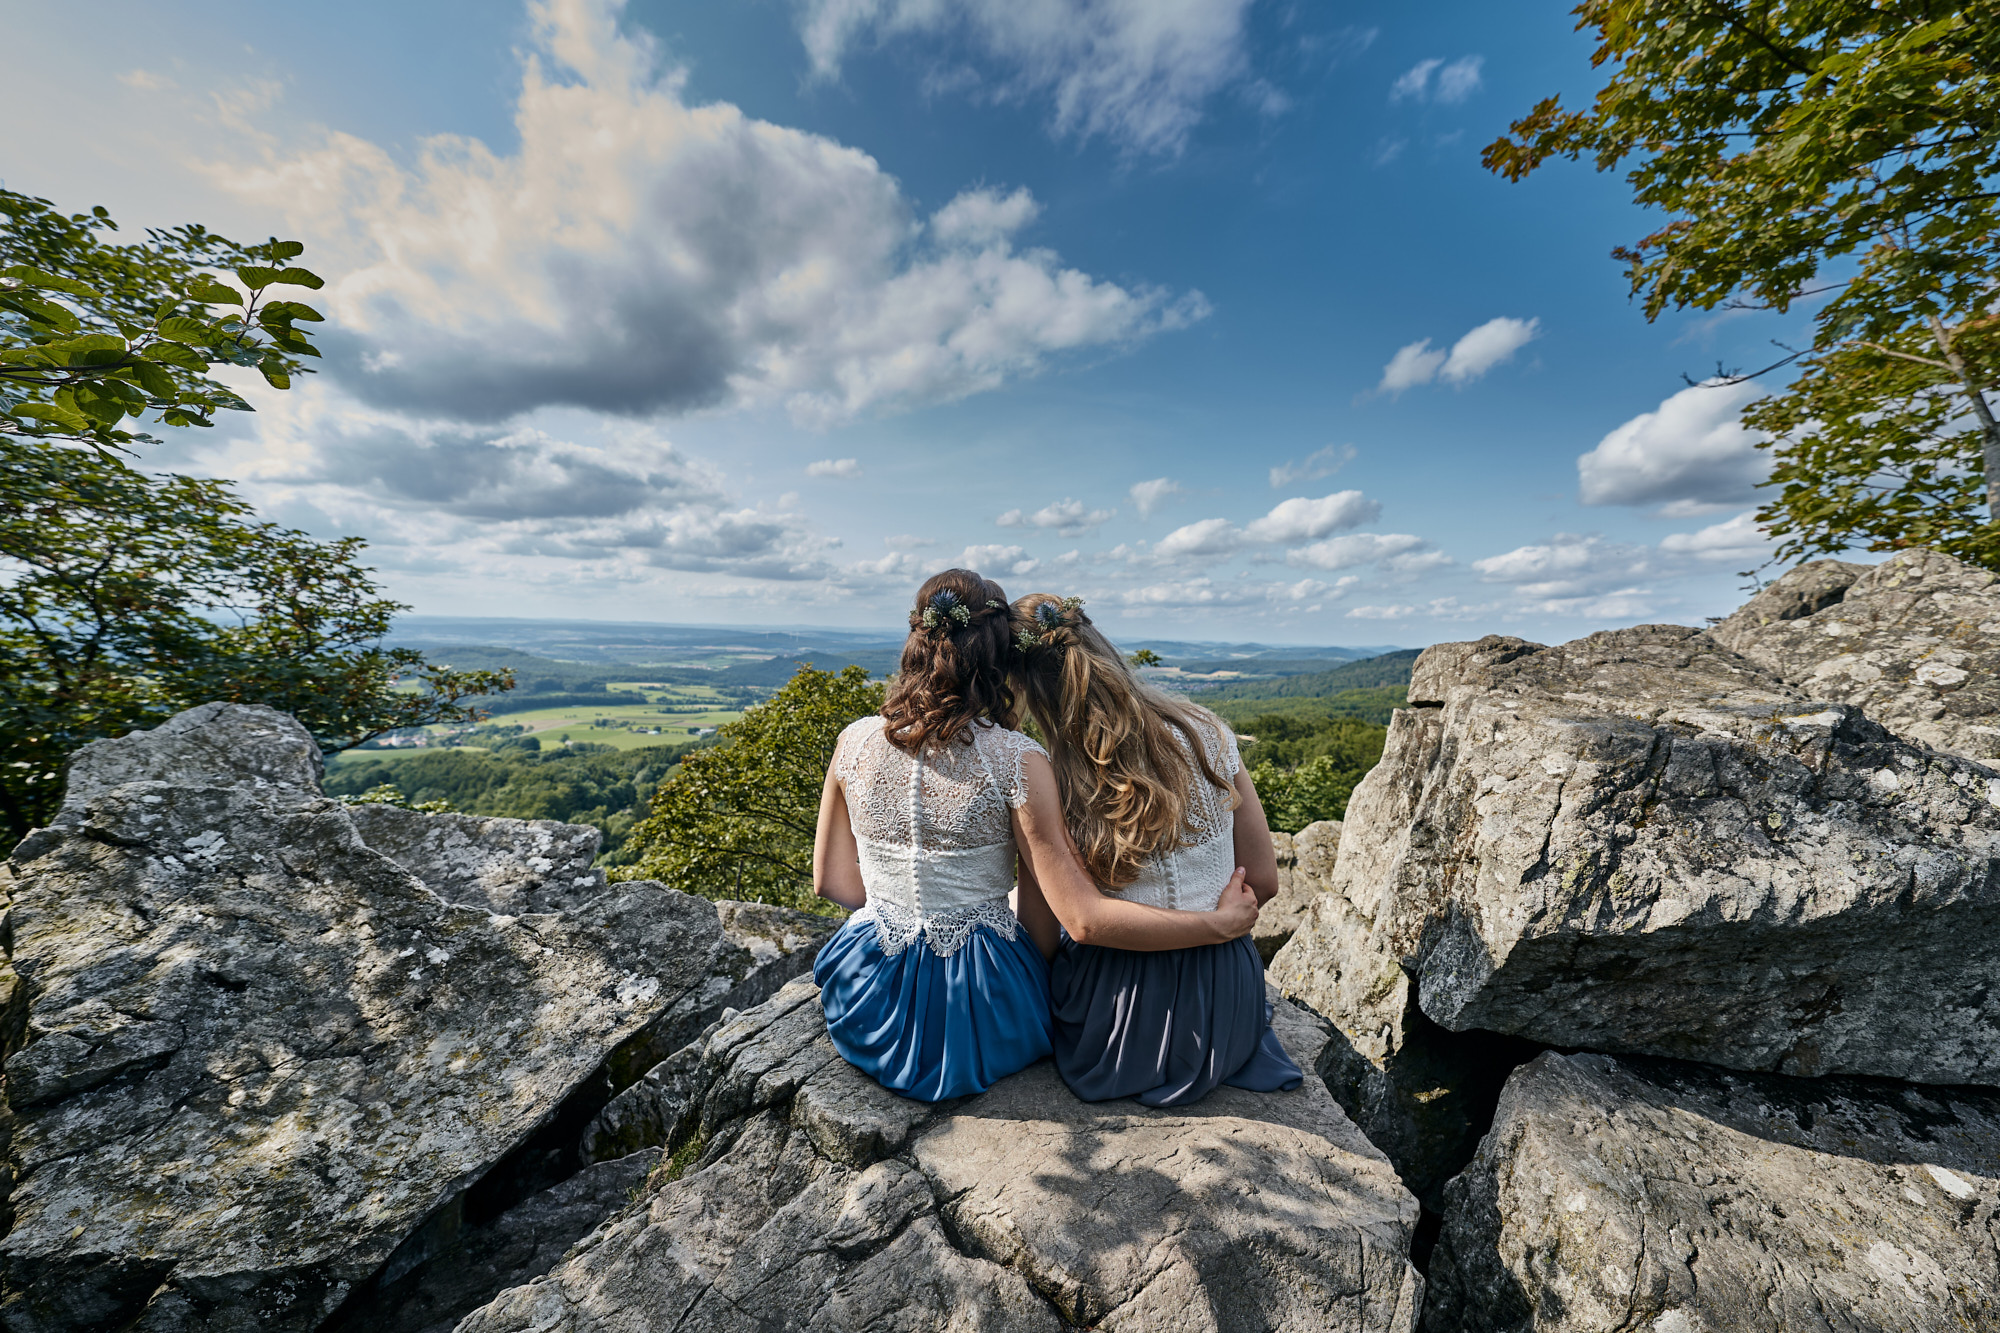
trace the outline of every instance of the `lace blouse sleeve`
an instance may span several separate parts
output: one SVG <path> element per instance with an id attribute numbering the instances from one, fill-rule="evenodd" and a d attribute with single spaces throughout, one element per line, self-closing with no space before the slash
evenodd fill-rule
<path id="1" fill-rule="evenodd" d="M 994 776 L 1009 807 L 1018 808 L 1028 801 L 1028 792 L 1023 763 L 1029 754 L 1038 754 L 1047 759 L 1047 753 L 1039 743 L 1020 732 L 1002 731 L 998 733 L 1000 741 L 998 751 L 999 763 L 994 764 Z"/>
<path id="2" fill-rule="evenodd" d="M 832 767 L 832 775 L 844 784 L 852 782 L 866 736 L 866 730 L 878 720 L 873 717 L 864 717 L 848 725 L 838 737 Z"/>

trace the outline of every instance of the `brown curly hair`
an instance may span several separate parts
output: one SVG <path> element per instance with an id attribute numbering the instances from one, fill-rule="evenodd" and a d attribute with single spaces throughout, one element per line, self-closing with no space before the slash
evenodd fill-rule
<path id="1" fill-rule="evenodd" d="M 1227 794 L 1229 809 L 1239 802 L 1231 783 L 1215 770 L 1204 742 L 1225 736 L 1224 725 L 1212 713 L 1146 685 L 1074 600 L 1044 593 L 1025 596 L 1010 609 L 1017 648 L 1011 672 L 1049 748 L 1065 819 L 1087 869 L 1102 887 L 1115 890 L 1133 883 L 1149 860 L 1189 841 L 1188 815 L 1194 783 L 1205 780 Z"/>
<path id="2" fill-rule="evenodd" d="M 972 571 L 953 568 L 934 575 L 921 586 L 909 617 L 910 633 L 881 709 L 888 741 L 911 755 L 952 740 L 971 744 L 973 726 L 983 719 L 1010 729 L 1017 724 L 1017 705 L 1006 674 L 1010 652 L 1007 598 L 1000 586 Z"/>

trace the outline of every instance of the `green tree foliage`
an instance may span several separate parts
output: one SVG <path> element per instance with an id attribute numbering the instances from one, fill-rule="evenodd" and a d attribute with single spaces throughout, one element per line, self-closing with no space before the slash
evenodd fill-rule
<path id="1" fill-rule="evenodd" d="M 652 878 L 681 890 L 713 898 L 756 901 L 815 911 L 832 910 L 811 893 L 811 855 L 821 789 L 840 733 L 851 722 L 879 711 L 884 691 L 857 665 L 832 674 L 804 665 L 776 695 L 720 729 L 721 745 L 690 755 L 654 795 L 649 815 L 630 836 L 637 860 L 617 872 L 619 878 Z"/>
<path id="2" fill-rule="evenodd" d="M 1233 726 L 1246 738 L 1242 752 L 1272 829 L 1293 833 L 1318 820 L 1343 818 L 1353 789 L 1382 756 L 1387 728 L 1360 720 L 1284 712 L 1251 716 Z"/>
<path id="3" fill-rule="evenodd" d="M 1127 662 L 1136 667 L 1153 667 L 1162 665 L 1164 660 L 1156 651 L 1146 648 L 1141 648 L 1128 655 Z"/>
<path id="4" fill-rule="evenodd" d="M 1788 560 L 1860 545 L 1881 551 L 1922 543 L 2000 569 L 2000 425 L 1993 414 L 2000 370 L 2000 12 L 1989 0 L 1587 0 L 1574 11 L 1600 41 L 1592 61 L 1614 71 L 1588 111 L 1570 111 L 1549 97 L 1484 151 L 1488 168 L 1518 180 L 1552 157 L 1589 158 L 1601 171 L 1634 159 L 1628 178 L 1636 201 L 1670 220 L 1632 245 L 1615 251 L 1650 320 L 1669 308 L 1749 307 L 1785 311 L 1806 297 L 1835 293 L 1816 313 L 1812 346 L 1789 351 L 1800 372 L 1790 386 L 1754 404 L 1743 421 L 1774 436 L 1776 498 L 1758 512 Z"/>
<path id="5" fill-rule="evenodd" d="M 156 724 L 182 708 L 213 700 L 266 704 L 294 714 L 330 753 L 396 728 L 477 717 L 463 699 L 510 686 L 502 672 L 457 672 L 427 663 L 416 650 L 378 647 L 399 605 L 380 597 L 368 570 L 358 565 L 359 539 L 320 542 L 303 533 L 258 521 L 222 481 L 146 475 L 90 450 L 0 433 L 0 681 L 0 814 L 16 838 L 47 818 L 59 798 L 65 758 L 81 743 Z"/>
<path id="6" fill-rule="evenodd" d="M 209 426 L 216 410 L 251 410 L 249 404 L 210 373 L 216 365 L 255 367 L 272 386 L 284 389 L 318 352 L 296 324 L 321 321 L 322 314 L 298 301 L 270 299 L 274 287 L 321 288 L 319 276 L 289 263 L 304 247 L 288 240 L 245 247 L 193 225 L 149 231 L 143 243 L 113 244 L 100 238 L 117 227 L 101 206 L 87 214 L 63 215 L 46 200 L 0 189 L 0 433 L 83 442 L 101 450 L 121 450 L 152 437 L 126 429 L 123 423 L 149 415 L 168 426 Z"/>
<path id="7" fill-rule="evenodd" d="M 693 741 L 621 751 L 587 742 L 541 747 L 537 737 L 526 738 L 535 748 L 504 741 L 492 751 L 446 748 L 388 754 L 367 750 L 352 750 L 332 769 L 325 784 L 328 793 L 346 799 L 366 799 L 369 792 L 386 788 L 411 809 L 435 803 L 463 813 L 525 819 L 550 819 L 596 826 L 604 836 L 599 858 L 614 867 L 636 858 L 635 849 L 626 845 L 629 832 L 646 815 L 646 806 L 657 786 L 683 757 L 703 745 Z"/>

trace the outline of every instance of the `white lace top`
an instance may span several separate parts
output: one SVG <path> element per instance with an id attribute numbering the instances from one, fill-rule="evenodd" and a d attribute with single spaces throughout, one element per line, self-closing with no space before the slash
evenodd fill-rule
<path id="1" fill-rule="evenodd" d="M 1120 899 L 1165 908 L 1195 911 L 1213 911 L 1235 869 L 1234 812 L 1229 806 L 1233 795 L 1210 784 L 1196 766 L 1187 816 L 1194 843 L 1155 857 L 1132 884 L 1115 892 Z M 1201 714 L 1197 726 L 1209 764 L 1222 779 L 1232 783 L 1242 763 L 1234 734 L 1223 724 Z M 1186 737 L 1175 731 L 1184 749 L 1190 748 Z"/>
<path id="2" fill-rule="evenodd" d="M 1017 920 L 1007 901 L 1015 880 L 1015 849 L 1010 812 L 1028 799 L 1021 763 L 1028 753 L 1046 753 L 1027 735 L 992 725 L 975 726 L 971 745 L 952 741 L 915 757 L 888 743 L 880 715 L 858 720 L 843 731 L 834 756 L 834 773 L 843 785 L 868 900 L 852 919 L 875 921 L 879 943 L 885 954 L 899 954 L 920 935 L 941 958 L 958 952 L 976 925 L 989 924 L 1011 941 L 1016 938 Z"/>

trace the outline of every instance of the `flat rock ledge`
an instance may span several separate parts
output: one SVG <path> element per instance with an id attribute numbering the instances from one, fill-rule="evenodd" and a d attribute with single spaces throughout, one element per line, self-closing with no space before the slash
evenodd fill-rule
<path id="1" fill-rule="evenodd" d="M 1395 713 L 1383 759 L 1354 793 L 1331 885 L 1271 967 L 1273 982 L 1336 1025 L 1357 1055 L 1384 1069 L 1418 1025 L 1413 1009 L 1444 1029 L 1508 1034 L 1552 1047 L 1690 1058 L 1731 1068 L 1809 1075 L 1856 1073 L 1938 1084 L 2000 1084 L 2000 844 L 2000 772 L 1896 738 L 1852 706 L 1815 701 L 1690 628 L 1644 625 L 1551 648 L 1499 636 L 1427 649 L 1414 670 L 1410 708 Z"/>
<path id="2" fill-rule="evenodd" d="M 1937 1333 L 2000 1328 L 2000 1094 L 1984 1089 L 1920 1088 L 1846 1077 L 1811 1080 L 1727 1072 L 1678 1062 L 1548 1053 L 1516 1071 L 1501 1099 L 1496 1121 L 1472 1165 L 1449 1186 L 1445 1228 L 1431 1265 L 1426 1333 Z"/>
<path id="3" fill-rule="evenodd" d="M 9 1330 L 315 1330 L 362 1288 L 399 1279 L 444 1247 L 464 1219 L 466 1193 L 595 1087 L 594 1111 L 617 1089 L 607 1072 L 620 1058 L 700 1032 L 748 959 L 724 937 L 712 905 L 649 883 L 611 885 L 558 912 L 506 914 L 444 902 L 415 876 L 365 844 L 348 809 L 320 795 L 318 749 L 292 718 L 265 708 L 206 704 L 153 730 L 87 746 L 74 762 L 68 800 L 54 825 L 24 840 L 12 860 L 11 961 L 21 980 L 5 1031 L 13 1226 L 0 1246 L 0 1327 Z"/>
<path id="4" fill-rule="evenodd" d="M 607 1333 L 611 1330 L 1009 1330 L 1413 1330 L 1423 1283 L 1406 1258 L 1418 1204 L 1315 1079 L 1293 1094 L 1255 1094 L 1224 1088 L 1186 1111 L 1077 1102 L 1045 1061 L 973 1098 L 933 1106 L 894 1096 L 841 1060 L 828 1042 L 814 986 L 797 981 L 758 1008 L 726 1019 L 613 1102 L 586 1136 L 585 1156 L 611 1152 L 639 1126 L 675 1155 L 641 1199 L 586 1239 L 544 1278 L 506 1292 L 466 1320 L 459 1333 Z M 1283 1003 L 1274 1022 L 1293 1055 L 1310 1067 L 1326 1030 Z"/>

